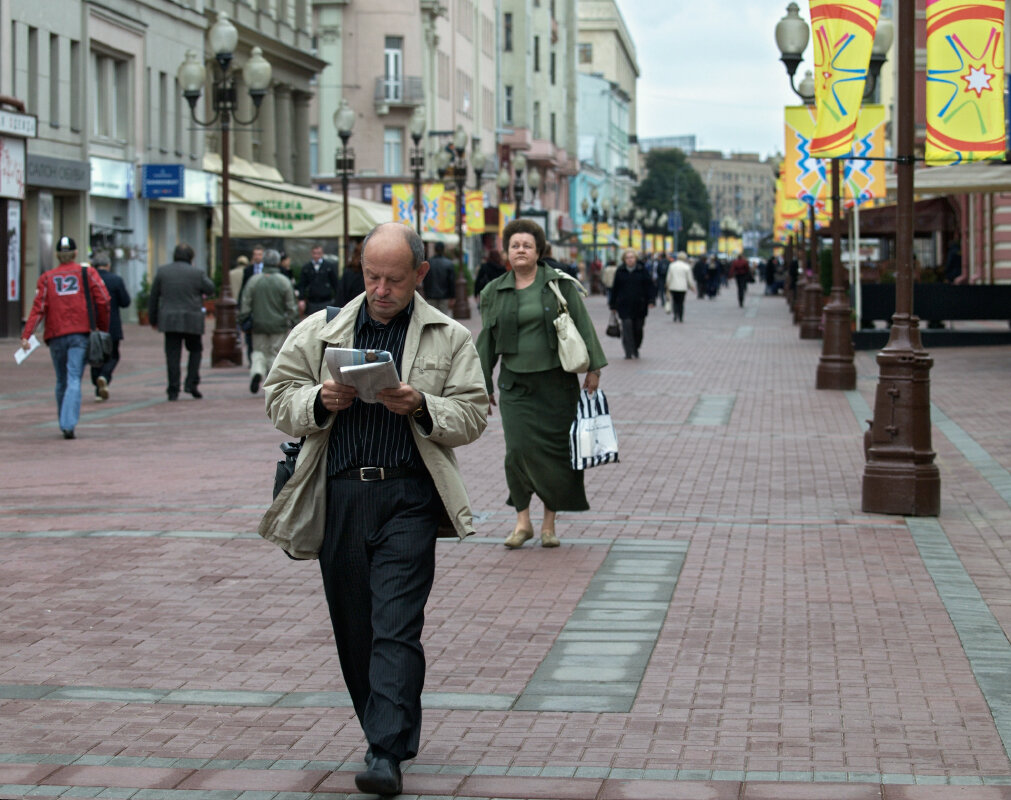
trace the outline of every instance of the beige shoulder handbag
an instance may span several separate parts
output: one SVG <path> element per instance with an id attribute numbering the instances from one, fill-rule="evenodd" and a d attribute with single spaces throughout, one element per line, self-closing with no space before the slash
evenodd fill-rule
<path id="1" fill-rule="evenodd" d="M 586 345 L 579 333 L 569 313 L 567 304 L 555 281 L 548 281 L 548 285 L 559 300 L 559 313 L 553 321 L 556 331 L 558 343 L 558 352 L 562 368 L 567 372 L 574 373 L 580 373 L 588 370 L 590 359 Z"/>

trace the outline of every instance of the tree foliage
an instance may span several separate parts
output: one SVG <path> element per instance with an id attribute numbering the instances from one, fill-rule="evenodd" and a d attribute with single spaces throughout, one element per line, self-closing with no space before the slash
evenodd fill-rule
<path id="1" fill-rule="evenodd" d="M 646 175 L 637 188 L 634 199 L 636 206 L 647 210 L 656 209 L 658 213 L 669 213 L 673 207 L 673 200 L 676 190 L 682 217 L 682 229 L 679 235 L 680 240 L 684 242 L 686 233 L 693 223 L 698 223 L 704 231 L 708 229 L 711 212 L 707 191 L 701 177 L 687 160 L 684 152 L 678 149 L 653 149 L 646 154 Z"/>

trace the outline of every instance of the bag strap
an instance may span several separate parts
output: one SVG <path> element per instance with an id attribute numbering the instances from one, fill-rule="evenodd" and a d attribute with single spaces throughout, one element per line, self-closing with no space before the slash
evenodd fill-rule
<path id="1" fill-rule="evenodd" d="M 94 331 L 96 327 L 95 317 L 90 290 L 88 272 L 88 267 L 82 266 L 81 270 L 82 274 L 83 290 L 85 297 L 89 321 L 90 330 Z"/>
<path id="2" fill-rule="evenodd" d="M 547 284 L 557 297 L 560 305 L 560 313 L 568 313 L 568 309 L 566 301 L 558 288 L 557 289 L 556 281 L 548 281 Z"/>
<path id="3" fill-rule="evenodd" d="M 326 308 L 326 320 L 328 323 L 332 321 L 337 314 L 342 310 L 342 306 L 336 306 L 328 305 Z"/>

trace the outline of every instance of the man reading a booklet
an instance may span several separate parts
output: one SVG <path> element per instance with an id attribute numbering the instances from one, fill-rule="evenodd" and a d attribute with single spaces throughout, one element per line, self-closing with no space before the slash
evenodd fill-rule
<path id="1" fill-rule="evenodd" d="M 378 226 L 365 238 L 362 255 L 365 290 L 328 323 L 324 310 L 309 316 L 290 333 L 264 384 L 268 416 L 280 431 L 305 440 L 294 472 L 262 520 L 258 532 L 296 558 L 318 558 L 343 676 L 368 743 L 364 770 L 355 776 L 361 792 L 390 796 L 402 792 L 401 761 L 415 757 L 419 745 L 425 660 L 420 642 L 425 606 L 434 580 L 435 540 L 442 530 L 462 538 L 474 532 L 471 508 L 452 448 L 476 441 L 486 426 L 489 403 L 479 360 L 469 331 L 428 304 L 416 291 L 428 269 L 421 240 L 411 228 L 395 222 Z M 360 363 L 391 361 L 396 366 L 400 385 L 376 391 L 375 402 L 363 402 L 353 384 L 335 380 L 327 364 L 327 348 L 364 351 Z"/>

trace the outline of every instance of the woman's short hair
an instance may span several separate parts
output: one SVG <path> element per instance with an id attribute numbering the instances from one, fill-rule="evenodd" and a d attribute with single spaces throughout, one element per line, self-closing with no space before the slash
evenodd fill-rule
<path id="1" fill-rule="evenodd" d="M 513 220 L 506 225 L 502 234 L 504 247 L 508 253 L 509 241 L 514 234 L 521 233 L 532 235 L 534 237 L 538 255 L 538 259 L 542 257 L 547 246 L 546 237 L 544 231 L 539 224 L 529 219 L 522 218 Z"/>

